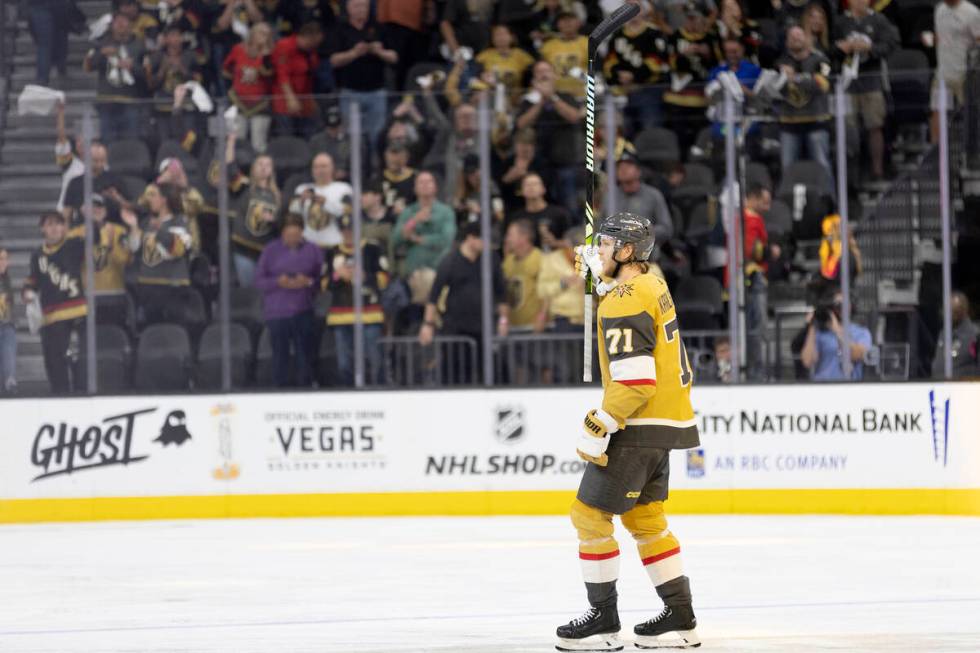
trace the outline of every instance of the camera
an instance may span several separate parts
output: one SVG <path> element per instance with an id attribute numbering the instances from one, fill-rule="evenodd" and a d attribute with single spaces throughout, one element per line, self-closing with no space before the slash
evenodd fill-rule
<path id="1" fill-rule="evenodd" d="M 830 330 L 831 314 L 835 315 L 840 321 L 840 304 L 832 303 L 821 303 L 815 308 L 813 316 L 813 322 L 818 330 L 822 331 L 826 331 Z"/>

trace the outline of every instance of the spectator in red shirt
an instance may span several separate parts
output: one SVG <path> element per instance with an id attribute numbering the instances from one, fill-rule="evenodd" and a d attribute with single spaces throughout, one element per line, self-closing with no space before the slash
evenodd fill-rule
<path id="1" fill-rule="evenodd" d="M 763 338 L 767 322 L 767 287 L 766 274 L 768 267 L 769 248 L 768 237 L 763 216 L 771 207 L 771 191 L 763 184 L 749 184 L 746 190 L 743 221 L 744 269 L 746 285 L 745 303 L 746 307 L 747 354 L 748 374 L 750 379 L 761 379 L 764 375 Z M 726 286 L 728 285 L 726 268 Z"/>
<path id="2" fill-rule="evenodd" d="M 312 96 L 315 72 L 319 66 L 318 48 L 323 38 L 322 27 L 317 23 L 310 22 L 303 25 L 295 35 L 283 38 L 275 45 L 272 54 L 275 77 L 272 103 L 276 133 L 283 135 L 296 135 L 306 138 L 312 137 L 316 129 L 315 117 L 317 106 Z"/>
<path id="3" fill-rule="evenodd" d="M 238 109 L 237 133 L 242 137 L 248 134 L 253 148 L 256 152 L 263 153 L 266 147 L 271 118 L 269 114 L 269 96 L 271 95 L 274 71 L 270 54 L 272 50 L 272 32 L 268 23 L 259 23 L 251 27 L 246 41 L 235 45 L 223 63 L 223 75 L 232 84 L 227 96 Z"/>

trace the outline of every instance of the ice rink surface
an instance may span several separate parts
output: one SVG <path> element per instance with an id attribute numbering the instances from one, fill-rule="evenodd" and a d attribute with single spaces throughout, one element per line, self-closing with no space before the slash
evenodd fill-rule
<path id="1" fill-rule="evenodd" d="M 578 567 L 575 533 L 565 517 L 301 519 L 97 523 L 0 526 L 0 652 L 125 653 L 143 652 L 328 653 L 554 651 L 554 627 L 581 613 L 586 605 Z M 703 651 L 980 651 L 980 519 L 931 517 L 826 517 L 678 516 L 671 519 L 672 530 L 679 536 L 694 594 Z M 616 525 L 623 554 L 619 612 L 627 639 L 634 624 L 658 613 L 660 605 L 625 530 Z"/>

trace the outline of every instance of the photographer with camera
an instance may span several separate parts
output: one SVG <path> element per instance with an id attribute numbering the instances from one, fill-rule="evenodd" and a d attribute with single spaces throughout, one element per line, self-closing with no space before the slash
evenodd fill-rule
<path id="1" fill-rule="evenodd" d="M 835 381 L 846 380 L 843 361 L 844 332 L 842 314 L 842 295 L 838 289 L 820 301 L 808 320 L 803 344 L 800 354 L 801 363 L 809 371 L 811 381 Z M 847 337 L 851 367 L 850 380 L 863 380 L 863 359 L 872 346 L 872 335 L 866 327 L 850 322 Z"/>

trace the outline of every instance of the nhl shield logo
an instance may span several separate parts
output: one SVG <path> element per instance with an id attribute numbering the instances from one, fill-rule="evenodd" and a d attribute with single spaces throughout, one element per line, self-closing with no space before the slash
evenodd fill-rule
<path id="1" fill-rule="evenodd" d="M 515 406 L 500 406 L 495 409 L 495 436 L 498 441 L 505 443 L 513 443 L 519 441 L 524 435 L 524 414 L 523 407 L 514 405 Z"/>

